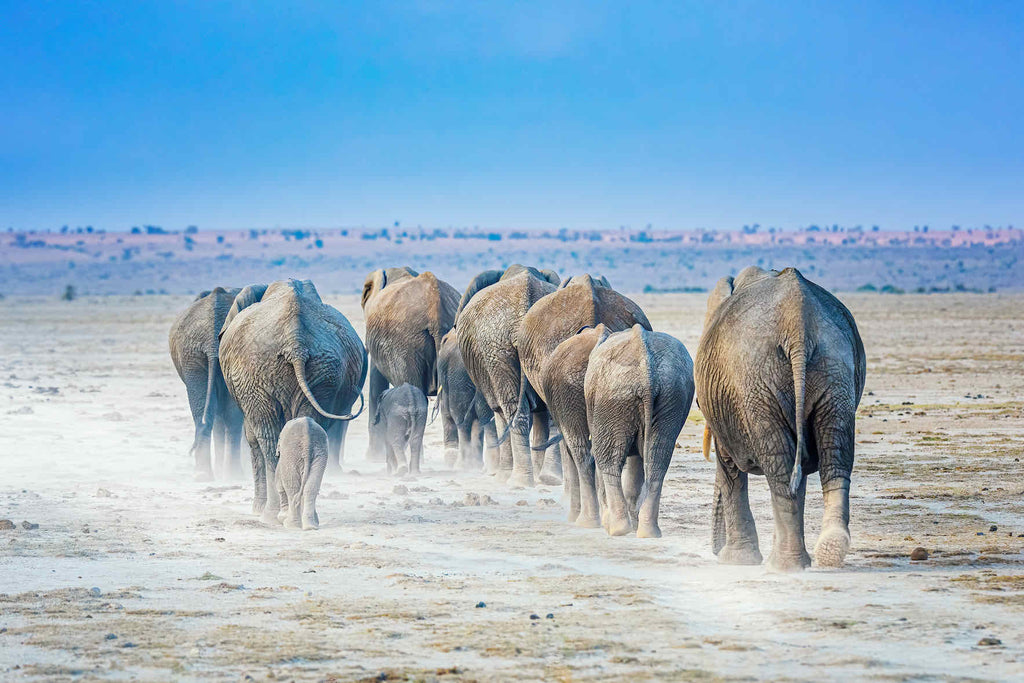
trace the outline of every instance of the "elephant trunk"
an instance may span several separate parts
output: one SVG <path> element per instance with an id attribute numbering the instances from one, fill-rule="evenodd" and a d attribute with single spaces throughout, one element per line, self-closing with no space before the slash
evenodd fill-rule
<path id="1" fill-rule="evenodd" d="M 802 461 L 804 450 L 804 420 L 805 398 L 806 364 L 806 346 L 802 328 L 790 351 L 790 360 L 794 384 L 795 400 L 795 414 L 796 448 L 792 473 L 789 487 L 791 495 L 796 496 L 802 479 Z"/>
<path id="2" fill-rule="evenodd" d="M 349 421 L 358 417 L 363 411 L 365 404 L 362 391 L 359 391 L 360 408 L 357 412 L 346 415 L 337 415 L 326 411 L 321 406 L 313 394 L 307 382 L 305 375 L 305 359 L 301 358 L 295 358 L 292 362 L 297 381 L 303 393 L 315 410 L 325 417 L 332 419 L 343 421 Z"/>

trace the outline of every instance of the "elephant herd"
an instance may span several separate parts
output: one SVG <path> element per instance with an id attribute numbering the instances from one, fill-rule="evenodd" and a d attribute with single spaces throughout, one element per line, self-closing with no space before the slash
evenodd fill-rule
<path id="1" fill-rule="evenodd" d="M 849 547 L 849 493 L 854 454 L 854 420 L 865 382 L 865 354 L 853 316 L 838 299 L 791 268 L 775 272 L 752 267 L 719 282 L 709 297 L 702 336 L 694 360 L 680 341 L 653 328 L 642 309 L 600 277 L 585 275 L 562 279 L 552 271 L 515 265 L 478 274 L 462 294 L 431 273 L 404 268 L 379 269 L 367 277 L 360 297 L 366 323 L 365 346 L 341 312 L 322 302 L 312 282 L 294 280 L 203 292 L 176 320 L 169 335 L 172 360 L 187 389 L 195 430 L 192 448 L 199 478 L 212 478 L 211 438 L 224 474 L 237 473 L 242 430 L 251 450 L 255 491 L 253 508 L 266 522 L 316 528 L 314 502 L 324 468 L 341 463 L 347 423 L 362 413 L 363 387 L 369 375 L 366 403 L 370 417 L 368 459 L 393 463 L 397 446 L 391 432 L 398 428 L 411 449 L 410 471 L 418 472 L 427 396 L 436 396 L 434 410 L 442 419 L 445 466 L 484 471 L 512 487 L 565 484 L 570 521 L 581 527 L 602 527 L 612 536 L 660 537 L 658 518 L 663 481 L 695 395 L 705 421 L 703 453 L 716 452 L 711 547 L 723 564 L 757 564 L 763 561 L 747 493 L 748 474 L 764 475 L 770 485 L 775 527 L 769 566 L 778 571 L 800 570 L 812 564 L 804 543 L 803 511 L 807 475 L 819 471 L 825 501 L 824 518 L 814 557 L 819 566 L 841 566 Z"/>

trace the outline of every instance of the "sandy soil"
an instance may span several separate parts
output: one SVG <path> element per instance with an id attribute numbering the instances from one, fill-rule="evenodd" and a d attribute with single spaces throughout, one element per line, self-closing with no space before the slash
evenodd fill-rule
<path id="1" fill-rule="evenodd" d="M 869 375 L 860 419 L 853 496 L 853 547 L 845 568 L 772 576 L 762 567 L 720 567 L 709 550 L 712 465 L 699 457 L 701 421 L 695 410 L 682 434 L 665 490 L 661 540 L 616 538 L 566 525 L 560 489 L 508 490 L 485 476 L 443 470 L 439 423 L 428 427 L 427 471 L 416 480 L 392 481 L 364 458 L 366 419 L 354 423 L 343 475 L 329 472 L 318 505 L 323 528 L 305 533 L 263 526 L 250 515 L 250 482 L 193 483 L 187 450 L 192 434 L 183 390 L 166 353 L 166 330 L 185 297 L 98 298 L 67 302 L 12 297 L 0 302 L 0 516 L 18 527 L 0 531 L 0 677 L 4 680 L 126 679 L 279 680 L 720 680 L 1024 680 L 1024 528 L 1024 295 L 844 296 L 858 320 L 868 353 Z M 674 333 L 694 352 L 704 309 L 703 295 L 638 296 L 657 329 Z M 770 511 L 764 479 L 752 479 L 751 495 L 765 556 L 771 545 Z M 813 546 L 821 516 L 820 486 L 814 477 L 809 487 L 808 546 Z M 347 296 L 331 300 L 362 330 L 358 300 Z M 928 561 L 912 563 L 907 556 L 918 545 L 930 551 Z M 489 495 L 496 504 L 472 505 L 472 494 Z"/>

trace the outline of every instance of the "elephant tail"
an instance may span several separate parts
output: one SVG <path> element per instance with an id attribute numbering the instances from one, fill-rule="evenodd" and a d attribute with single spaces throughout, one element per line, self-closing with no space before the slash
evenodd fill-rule
<path id="1" fill-rule="evenodd" d="M 433 346 L 433 371 L 430 376 L 432 384 L 426 393 L 429 395 L 440 391 L 440 385 L 437 370 L 437 363 L 441 353 L 443 336 L 448 330 L 443 328 L 441 319 L 443 315 L 442 291 L 440 282 L 432 272 L 427 271 L 418 276 L 429 282 L 430 290 L 427 332 L 431 338 Z"/>
<path id="2" fill-rule="evenodd" d="M 712 447 L 713 436 L 709 427 L 705 424 L 703 435 L 702 449 L 703 455 L 706 461 L 710 461 L 710 454 Z"/>
<path id="3" fill-rule="evenodd" d="M 360 408 L 357 412 L 346 415 L 339 415 L 328 412 L 323 409 L 313 394 L 309 386 L 305 376 L 305 359 L 297 358 L 292 361 L 297 381 L 303 393 L 315 410 L 325 417 L 332 419 L 343 421 L 348 421 L 353 420 L 361 414 L 365 406 L 365 403 L 362 391 L 359 391 Z"/>
<path id="4" fill-rule="evenodd" d="M 506 421 L 506 425 L 504 430 L 497 440 L 495 445 L 501 445 L 508 437 L 513 423 L 522 411 L 526 397 L 527 380 L 524 371 L 520 368 L 520 387 L 515 411 Z"/>
<path id="5" fill-rule="evenodd" d="M 200 422 L 196 424 L 194 440 L 189 452 L 192 455 L 198 447 L 203 435 L 209 433 L 213 423 L 214 418 L 213 414 L 216 406 L 216 379 L 220 372 L 219 360 L 218 356 L 209 356 L 208 361 L 208 373 L 206 389 L 206 394 L 203 412 Z"/>
<path id="6" fill-rule="evenodd" d="M 546 451 L 548 448 L 557 444 L 563 440 L 563 436 L 556 423 L 552 420 L 552 425 L 556 432 L 552 437 L 542 444 L 532 447 L 531 450 L 539 452 Z"/>
<path id="7" fill-rule="evenodd" d="M 791 478 L 789 487 L 791 495 L 795 496 L 803 477 L 802 470 L 802 459 L 804 451 L 804 424 L 806 369 L 807 362 L 806 355 L 806 343 L 802 331 L 790 351 L 790 360 L 794 384 L 795 408 L 796 450 Z"/>
<path id="8" fill-rule="evenodd" d="M 439 383 L 437 386 L 437 392 L 434 405 L 429 422 L 430 425 L 435 421 L 439 411 L 442 398 L 442 392 L 443 388 Z"/>

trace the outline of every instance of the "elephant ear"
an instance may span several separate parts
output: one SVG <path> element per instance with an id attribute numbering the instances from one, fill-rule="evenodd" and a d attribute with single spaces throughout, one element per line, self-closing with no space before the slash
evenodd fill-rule
<path id="1" fill-rule="evenodd" d="M 610 289 L 612 288 L 608 279 L 604 275 L 599 275 L 596 281 L 606 288 Z"/>
<path id="2" fill-rule="evenodd" d="M 223 336 L 224 332 L 239 313 L 246 308 L 261 301 L 268 288 L 268 284 L 256 284 L 254 285 L 249 285 L 241 289 L 236 296 L 220 330 L 219 336 Z"/>
<path id="3" fill-rule="evenodd" d="M 369 274 L 364 282 L 361 298 L 361 306 L 364 310 L 367 303 L 371 296 L 383 289 L 386 284 L 387 278 L 386 272 L 382 269 L 378 269 Z"/>
<path id="4" fill-rule="evenodd" d="M 561 282 L 558 286 L 558 289 L 562 289 L 568 286 L 572 281 L 572 276 L 568 276 L 563 280 Z"/>
<path id="5" fill-rule="evenodd" d="M 488 270 L 482 272 L 475 277 L 470 283 L 463 294 L 458 306 L 457 313 L 462 311 L 476 293 L 485 288 L 498 282 L 503 275 L 503 271 L 497 270 Z"/>
<path id="6" fill-rule="evenodd" d="M 561 283 L 561 279 L 558 274 L 558 273 L 553 270 L 547 269 L 541 269 L 540 272 L 548 282 L 558 287 Z"/>

